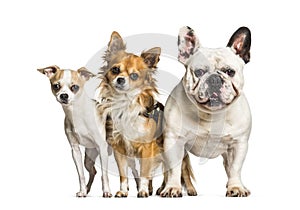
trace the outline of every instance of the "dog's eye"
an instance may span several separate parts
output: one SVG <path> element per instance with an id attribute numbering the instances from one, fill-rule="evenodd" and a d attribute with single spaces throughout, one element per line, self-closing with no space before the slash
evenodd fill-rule
<path id="1" fill-rule="evenodd" d="M 229 69 L 225 69 L 222 71 L 228 75 L 228 76 L 233 77 L 234 77 L 235 73 L 236 72 L 232 69 L 228 68 Z"/>
<path id="2" fill-rule="evenodd" d="M 130 77 L 132 80 L 137 80 L 139 76 L 137 73 L 132 73 L 131 72 Z"/>
<path id="3" fill-rule="evenodd" d="M 194 72 L 195 76 L 199 78 L 200 77 L 204 75 L 206 71 L 202 69 L 196 69 Z"/>
<path id="4" fill-rule="evenodd" d="M 115 66 L 111 68 L 111 72 L 116 75 L 120 73 L 120 68 L 116 66 Z"/>
<path id="5" fill-rule="evenodd" d="M 58 91 L 60 88 L 61 87 L 59 83 L 54 84 L 52 86 L 53 90 Z"/>
<path id="6" fill-rule="evenodd" d="M 71 91 L 75 93 L 79 90 L 79 86 L 77 85 L 72 85 L 70 89 L 71 89 Z"/>

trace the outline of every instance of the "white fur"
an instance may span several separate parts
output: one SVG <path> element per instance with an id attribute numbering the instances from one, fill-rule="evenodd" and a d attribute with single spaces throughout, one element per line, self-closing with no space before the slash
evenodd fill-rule
<path id="1" fill-rule="evenodd" d="M 114 123 L 114 131 L 113 135 L 117 135 L 121 134 L 125 141 L 132 141 L 140 138 L 146 135 L 148 130 L 145 130 L 143 125 L 146 121 L 146 117 L 140 116 L 146 109 L 137 103 L 136 98 L 140 91 L 136 91 L 132 91 L 125 94 L 117 95 L 114 97 L 111 106 L 111 116 Z"/>
<path id="2" fill-rule="evenodd" d="M 67 84 L 62 87 L 59 94 L 64 93 L 69 94 L 69 98 L 71 95 L 73 102 L 67 105 L 63 105 L 63 109 L 65 113 L 65 132 L 66 134 L 72 149 L 72 155 L 75 163 L 79 178 L 80 187 L 80 191 L 76 195 L 79 197 L 85 197 L 87 193 L 86 188 L 86 183 L 83 170 L 83 166 L 82 155 L 80 150 L 79 145 L 81 145 L 87 148 L 97 148 L 99 155 L 101 164 L 102 176 L 102 185 L 103 193 L 110 194 L 110 190 L 108 180 L 108 153 L 107 149 L 108 147 L 105 136 L 105 129 L 103 121 L 97 114 L 96 105 L 95 101 L 88 97 L 84 90 L 81 90 L 75 98 L 74 94 L 70 90 L 68 85 L 72 82 L 71 79 L 71 73 L 69 70 L 65 70 L 63 78 L 60 79 Z M 82 89 L 85 87 L 79 87 Z"/>
<path id="3" fill-rule="evenodd" d="M 181 192 L 180 178 L 181 166 L 184 155 L 184 148 L 198 157 L 213 158 L 222 155 L 224 159 L 224 165 L 228 177 L 227 192 L 237 190 L 241 193 L 249 193 L 242 183 L 241 178 L 241 168 L 247 152 L 247 142 L 250 134 L 251 126 L 251 113 L 246 98 L 242 92 L 242 88 L 244 83 L 243 76 L 243 68 L 244 64 L 243 60 L 239 57 L 229 48 L 212 49 L 206 48 L 201 48 L 186 61 L 187 71 L 184 78 L 174 89 L 171 93 L 167 101 L 164 114 L 165 114 L 166 127 L 164 131 L 164 147 L 166 162 L 170 170 L 167 183 L 161 195 L 174 195 L 176 191 Z M 195 78 L 190 70 L 199 68 L 204 69 L 207 67 L 212 71 L 216 71 L 225 65 L 228 65 L 237 71 L 232 81 L 239 93 L 235 100 L 228 106 L 218 111 L 202 109 L 195 99 L 195 95 L 205 87 L 201 87 L 205 80 Z M 229 89 L 221 93 L 227 100 L 231 97 L 230 93 L 226 93 Z M 226 88 L 229 88 L 225 81 Z"/>

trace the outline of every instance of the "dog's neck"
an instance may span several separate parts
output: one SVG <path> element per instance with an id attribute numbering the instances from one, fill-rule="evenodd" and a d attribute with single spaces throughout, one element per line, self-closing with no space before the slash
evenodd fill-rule
<path id="1" fill-rule="evenodd" d="M 63 109 L 67 118 L 72 118 L 75 116 L 80 116 L 81 114 L 86 115 L 86 111 L 87 112 L 95 111 L 89 106 L 96 103 L 92 101 L 94 100 L 93 99 L 89 97 L 85 91 L 82 91 L 82 92 L 71 104 L 67 105 L 62 105 Z"/>

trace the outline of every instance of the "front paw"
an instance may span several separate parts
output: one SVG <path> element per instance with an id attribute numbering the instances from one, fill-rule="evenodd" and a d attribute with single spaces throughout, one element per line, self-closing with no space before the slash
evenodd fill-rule
<path id="1" fill-rule="evenodd" d="M 182 195 L 181 188 L 175 187 L 168 187 L 164 189 L 160 194 L 161 197 L 173 197 L 171 198 L 178 197 L 182 197 Z"/>
<path id="2" fill-rule="evenodd" d="M 115 195 L 116 198 L 123 198 L 128 196 L 128 192 L 118 191 Z"/>
<path id="3" fill-rule="evenodd" d="M 87 192 L 83 191 L 78 192 L 76 193 L 76 197 L 86 197 L 87 196 Z"/>
<path id="4" fill-rule="evenodd" d="M 103 192 L 103 197 L 106 198 L 111 198 L 112 196 L 113 195 L 109 192 Z"/>
<path id="5" fill-rule="evenodd" d="M 139 193 L 138 191 L 137 197 L 140 198 L 145 198 L 149 196 L 148 192 L 144 191 L 140 191 Z"/>
<path id="6" fill-rule="evenodd" d="M 240 186 L 242 187 L 236 186 L 232 186 L 234 187 L 229 187 L 227 188 L 226 197 L 246 197 L 250 195 L 251 194 L 250 192 L 247 188 Z"/>

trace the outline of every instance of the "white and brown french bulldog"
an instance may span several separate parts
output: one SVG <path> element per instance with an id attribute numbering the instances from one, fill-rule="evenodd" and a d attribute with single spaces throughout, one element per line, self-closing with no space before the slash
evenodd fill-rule
<path id="1" fill-rule="evenodd" d="M 241 27 L 233 34 L 225 48 L 218 48 L 214 49 L 210 48 L 202 47 L 192 28 L 188 27 L 184 27 L 179 30 L 178 43 L 179 52 L 178 59 L 186 67 L 186 72 L 181 82 L 174 88 L 167 101 L 165 108 L 165 114 L 166 126 L 164 130 L 164 149 L 166 162 L 169 168 L 168 180 L 165 188 L 160 195 L 164 197 L 182 197 L 180 179 L 181 167 L 185 149 L 196 156 L 208 158 L 214 158 L 222 154 L 224 161 L 224 165 L 228 178 L 226 196 L 233 197 L 242 197 L 249 196 L 250 192 L 244 185 L 241 180 L 241 171 L 243 163 L 247 153 L 248 141 L 251 129 L 251 113 L 245 96 L 242 91 L 244 83 L 243 70 L 244 65 L 249 62 L 250 57 L 251 34 L 249 29 L 245 27 Z"/>

